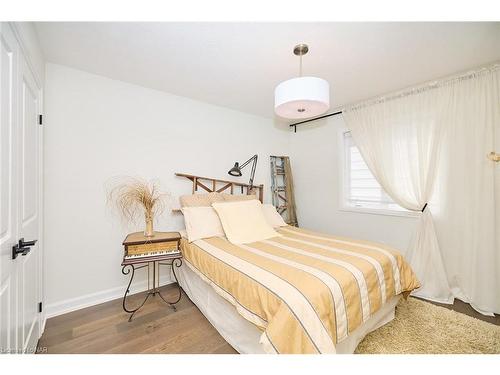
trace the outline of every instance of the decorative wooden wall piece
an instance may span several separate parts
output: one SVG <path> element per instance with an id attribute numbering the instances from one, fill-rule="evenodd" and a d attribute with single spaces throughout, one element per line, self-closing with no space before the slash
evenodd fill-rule
<path id="1" fill-rule="evenodd" d="M 184 177 L 192 181 L 192 194 L 195 194 L 200 188 L 209 193 L 212 192 L 219 192 L 217 193 L 227 192 L 234 195 L 236 191 L 239 187 L 241 194 L 255 194 L 262 203 L 263 201 L 263 191 L 264 187 L 262 184 L 251 186 L 248 184 L 232 181 L 218 179 L 198 176 L 181 173 L 175 173 L 176 176 Z"/>

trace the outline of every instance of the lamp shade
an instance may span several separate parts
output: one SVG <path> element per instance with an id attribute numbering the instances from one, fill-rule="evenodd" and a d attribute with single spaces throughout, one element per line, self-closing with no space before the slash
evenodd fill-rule
<path id="1" fill-rule="evenodd" d="M 329 109 L 330 103 L 330 98 L 329 83 L 323 79 L 315 77 L 298 77 L 280 83 L 275 89 L 275 113 L 281 117 L 291 119 L 299 119 L 312 117 L 320 115 L 324 113 Z"/>
<path id="2" fill-rule="evenodd" d="M 228 174 L 232 176 L 238 177 L 242 176 L 242 173 L 238 162 L 236 162 L 234 166 L 228 171 Z"/>

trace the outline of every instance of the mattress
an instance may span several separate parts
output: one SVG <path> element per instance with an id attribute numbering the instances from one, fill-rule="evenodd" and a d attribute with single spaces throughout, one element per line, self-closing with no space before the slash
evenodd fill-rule
<path id="1" fill-rule="evenodd" d="M 180 241 L 186 267 L 216 294 L 232 307 L 232 311 L 248 322 L 259 335 L 258 342 L 262 351 L 269 353 L 334 353 L 344 345 L 353 351 L 359 337 L 390 319 L 398 296 L 409 293 L 420 285 L 409 266 L 397 251 L 384 245 L 325 235 L 289 226 L 278 229 L 280 236 L 263 241 L 236 246 L 224 238 L 214 237 L 189 243 L 185 240 Z M 189 289 L 189 282 L 182 287 Z"/>

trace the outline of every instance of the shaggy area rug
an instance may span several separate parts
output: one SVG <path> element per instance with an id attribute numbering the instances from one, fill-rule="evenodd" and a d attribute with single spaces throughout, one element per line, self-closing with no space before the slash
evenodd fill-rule
<path id="1" fill-rule="evenodd" d="M 454 354 L 477 353 L 500 353 L 500 327 L 426 302 L 413 298 L 399 302 L 396 310 L 395 319 L 391 322 L 368 335 L 358 346 L 355 353 L 368 354 Z"/>

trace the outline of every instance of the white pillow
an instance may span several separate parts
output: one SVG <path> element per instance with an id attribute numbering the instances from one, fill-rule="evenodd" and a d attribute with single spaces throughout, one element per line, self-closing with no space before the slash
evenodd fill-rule
<path id="1" fill-rule="evenodd" d="M 221 203 L 217 202 L 212 204 L 220 219 L 226 236 L 231 243 L 236 244 L 241 244 L 259 241 L 280 236 L 267 222 L 262 209 L 262 204 L 257 200 L 250 200 L 246 201 L 228 202 Z"/>
<path id="2" fill-rule="evenodd" d="M 225 235 L 221 222 L 216 212 L 212 207 L 183 207 L 181 210 L 183 214 L 184 218 L 188 241 L 191 242 L 204 238 L 216 237 Z"/>
<path id="3" fill-rule="evenodd" d="M 287 226 L 286 222 L 284 221 L 282 217 L 277 211 L 275 207 L 271 204 L 263 204 L 262 207 L 263 212 L 266 219 L 269 224 L 270 225 L 274 228 L 280 227 Z"/>

